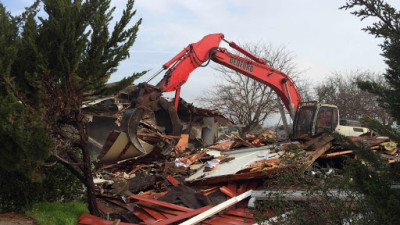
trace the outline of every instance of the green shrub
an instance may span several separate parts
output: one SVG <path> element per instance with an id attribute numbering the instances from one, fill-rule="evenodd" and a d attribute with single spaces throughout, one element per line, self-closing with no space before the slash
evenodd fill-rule
<path id="1" fill-rule="evenodd" d="M 23 174 L 16 172 L 10 172 L 0 169 L 0 213 L 8 212 L 12 211 L 16 212 L 20 212 L 38 202 L 47 201 L 51 202 L 56 201 L 66 201 L 81 200 L 83 195 L 83 187 L 79 180 L 61 165 L 57 165 L 43 169 L 44 179 L 40 182 L 35 182 L 28 178 Z"/>
<path id="2" fill-rule="evenodd" d="M 78 221 L 78 217 L 84 213 L 88 211 L 87 207 L 84 203 L 78 202 L 71 202 L 65 203 L 55 202 L 49 203 L 51 202 L 41 202 L 33 205 L 33 206 L 30 210 L 26 211 L 26 215 L 33 217 L 40 225 L 75 225 Z"/>

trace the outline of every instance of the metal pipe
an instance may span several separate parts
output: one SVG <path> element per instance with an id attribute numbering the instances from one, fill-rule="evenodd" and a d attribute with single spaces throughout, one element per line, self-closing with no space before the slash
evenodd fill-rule
<path id="1" fill-rule="evenodd" d="M 283 81 L 285 85 L 286 91 L 288 96 L 289 102 L 289 110 L 290 112 L 289 111 L 292 120 L 293 120 L 295 115 L 294 106 L 292 102 L 291 96 L 289 90 L 287 83 L 287 80 L 286 79 L 284 80 Z"/>
<path id="2" fill-rule="evenodd" d="M 147 84 L 149 82 L 162 72 L 164 69 L 165 68 L 161 68 L 158 72 L 148 79 L 146 82 Z"/>

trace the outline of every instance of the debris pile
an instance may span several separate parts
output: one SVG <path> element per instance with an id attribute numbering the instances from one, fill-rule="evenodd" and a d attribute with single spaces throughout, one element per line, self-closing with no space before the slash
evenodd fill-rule
<path id="1" fill-rule="evenodd" d="M 166 129 L 157 125 L 154 121 L 154 117 L 146 115 L 138 124 L 138 139 L 143 149 L 136 148 L 130 139 L 128 131 L 118 128 L 118 124 L 123 118 L 123 113 L 129 109 L 128 105 L 130 92 L 124 92 L 118 97 L 125 100 L 106 100 L 85 111 L 92 121 L 100 121 L 101 125 L 92 124 L 90 135 L 94 148 L 99 153 L 94 182 L 97 189 L 97 202 L 104 219 L 84 213 L 79 219 L 79 224 L 230 224 L 252 224 L 256 222 L 248 207 L 254 206 L 254 202 L 249 202 L 250 197 L 262 199 L 261 192 L 251 192 L 257 190 L 263 190 L 265 179 L 283 171 L 297 167 L 306 169 L 317 160 L 332 159 L 343 157 L 355 157 L 353 150 L 347 144 L 334 139 L 332 135 L 325 133 L 319 133 L 312 137 L 304 137 L 290 141 L 277 141 L 276 132 L 269 130 L 264 130 L 258 133 L 241 137 L 236 134 L 218 134 L 218 127 L 232 124 L 217 111 L 196 108 L 181 99 L 178 113 L 183 122 L 183 134 L 179 136 L 167 135 Z M 400 160 L 398 153 L 397 144 L 384 137 L 368 136 L 351 137 L 352 141 L 360 141 L 366 144 L 371 151 L 378 151 L 381 156 L 390 163 Z M 107 138 L 97 130 L 103 131 L 108 129 Z M 287 161 L 287 159 L 296 154 L 295 160 Z M 271 214 L 267 217 L 279 216 Z"/>
<path id="2" fill-rule="evenodd" d="M 217 206 L 221 210 L 200 220 L 205 224 L 231 224 L 227 222 L 233 220 L 240 224 L 254 224 L 255 221 L 247 206 L 247 199 L 250 195 L 250 191 L 262 186 L 263 168 L 267 168 L 268 161 L 262 161 L 268 158 L 271 165 L 276 162 L 283 149 L 287 148 L 291 143 L 268 145 L 271 141 L 274 133 L 267 130 L 256 135 L 243 138 L 239 138 L 235 136 L 206 148 L 189 149 L 188 135 L 182 135 L 177 145 L 169 155 L 158 154 L 154 152 L 143 157 L 130 160 L 123 160 L 108 164 L 98 164 L 95 182 L 98 189 L 97 202 L 102 213 L 112 220 L 118 219 L 135 224 L 168 224 L 185 220 L 210 210 L 214 211 Z M 80 217 L 80 224 L 108 224 L 108 221 L 85 214 Z M 232 146 L 242 146 L 235 151 L 231 148 L 220 151 L 214 147 L 225 142 L 233 142 Z M 236 171 L 230 168 L 236 166 Z M 253 174 L 253 176 L 244 177 L 246 175 Z M 276 166 L 270 166 L 271 170 Z M 242 163 L 247 161 L 246 166 Z"/>
<path id="3" fill-rule="evenodd" d="M 400 157 L 397 146 L 397 143 L 392 141 L 387 137 L 371 136 L 361 136 L 357 137 L 349 137 L 352 142 L 359 142 L 363 143 L 366 148 L 372 151 L 376 152 L 381 156 L 383 160 L 387 161 L 388 163 L 392 163 L 400 161 Z M 333 158 L 347 156 L 355 157 L 354 149 L 350 149 L 346 143 L 337 142 L 333 142 L 333 145 L 326 154 L 322 155 L 321 158 Z"/>

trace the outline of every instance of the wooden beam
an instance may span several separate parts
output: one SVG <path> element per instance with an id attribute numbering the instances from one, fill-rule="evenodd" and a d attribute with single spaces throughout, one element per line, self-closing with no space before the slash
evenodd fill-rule
<path id="1" fill-rule="evenodd" d="M 346 150 L 348 151 L 343 151 L 331 153 L 325 154 L 320 157 L 321 158 L 327 158 L 343 155 L 353 153 L 353 150 Z"/>
<path id="2" fill-rule="evenodd" d="M 182 206 L 176 205 L 169 203 L 153 199 L 136 195 L 131 195 L 129 198 L 133 199 L 150 203 L 157 205 L 166 207 L 168 208 L 177 210 L 185 212 L 193 211 L 193 209 L 187 208 Z"/>

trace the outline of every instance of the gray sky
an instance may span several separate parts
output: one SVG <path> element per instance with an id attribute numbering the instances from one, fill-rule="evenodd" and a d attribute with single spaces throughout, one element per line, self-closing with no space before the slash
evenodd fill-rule
<path id="1" fill-rule="evenodd" d="M 137 12 L 137 18 L 143 18 L 143 22 L 139 30 L 137 41 L 131 50 L 131 57 L 119 65 L 118 71 L 112 76 L 110 81 L 116 81 L 134 72 L 151 69 L 150 73 L 136 82 L 143 82 L 160 68 L 164 64 L 189 44 L 197 41 L 207 34 L 216 33 L 224 33 L 226 39 L 238 43 L 262 43 L 271 44 L 278 47 L 284 45 L 295 57 L 300 70 L 305 71 L 304 76 L 312 83 L 319 83 L 333 71 L 344 72 L 354 70 L 367 70 L 380 73 L 384 72 L 385 66 L 383 59 L 380 55 L 381 51 L 378 45 L 381 41 L 361 30 L 365 26 L 371 24 L 371 19 L 362 22 L 348 11 L 337 9 L 346 2 L 342 0 L 238 0 L 136 0 L 135 5 Z M 182 87 L 181 96 L 188 101 L 193 101 L 205 91 L 213 87 L 219 80 L 219 74 L 213 70 L 212 65 L 206 68 L 199 68 L 192 73 L 186 84 Z M 18 14 L 33 0 L 0 0 L 14 14 Z M 121 14 L 121 9 L 126 5 L 126 0 L 112 0 L 112 4 L 117 6 L 115 17 Z M 400 10 L 400 0 L 388 0 L 391 5 Z M 161 79 L 161 75 L 152 82 L 154 84 Z"/>

